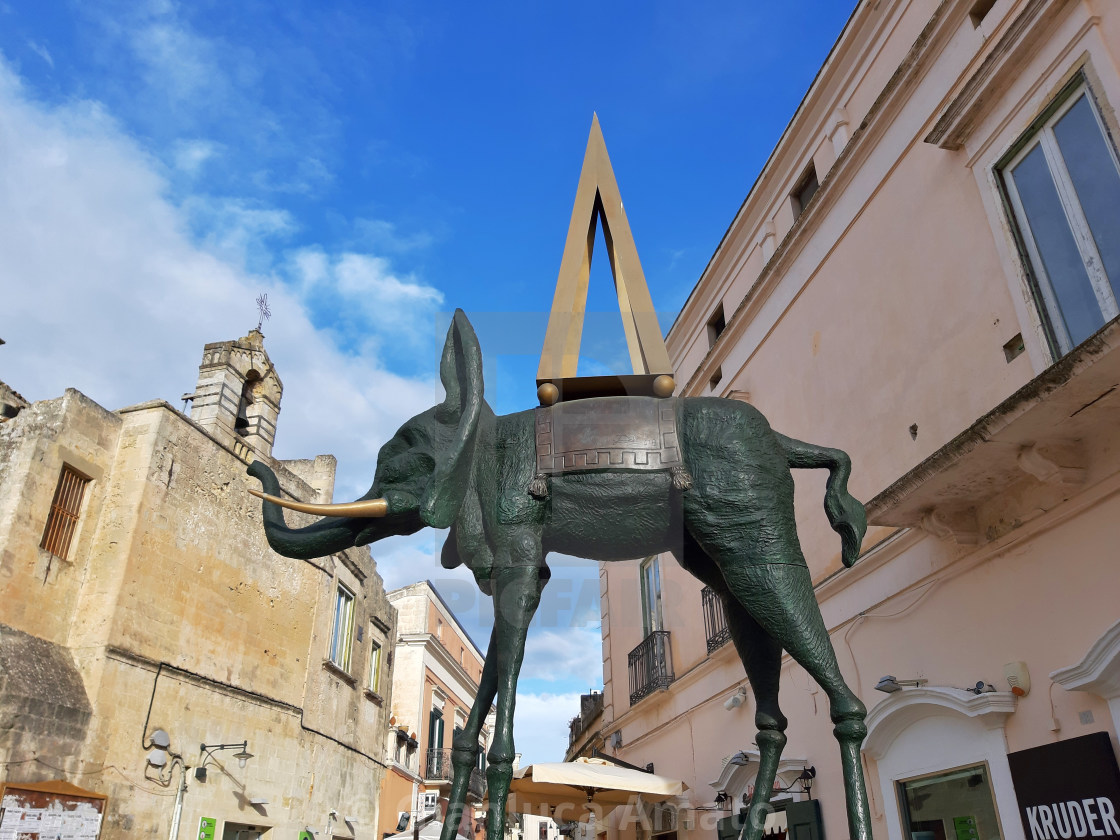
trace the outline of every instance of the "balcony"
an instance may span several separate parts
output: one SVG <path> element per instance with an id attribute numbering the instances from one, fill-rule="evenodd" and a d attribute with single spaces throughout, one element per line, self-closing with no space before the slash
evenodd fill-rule
<path id="1" fill-rule="evenodd" d="M 726 622 L 722 600 L 716 592 L 708 586 L 702 590 L 702 606 L 707 644 L 707 651 L 709 655 L 727 643 L 730 639 L 730 632 Z"/>
<path id="2" fill-rule="evenodd" d="M 428 749 L 426 757 L 424 779 L 426 784 L 446 784 L 453 781 L 454 769 L 451 759 L 452 749 Z M 475 766 L 471 771 L 468 783 L 468 794 L 480 802 L 486 793 L 486 785 L 485 772 Z"/>
<path id="3" fill-rule="evenodd" d="M 480 801 L 484 798 L 486 790 L 486 780 L 484 771 L 474 766 L 471 770 L 468 786 L 468 794 Z"/>
<path id="4" fill-rule="evenodd" d="M 427 751 L 424 778 L 426 782 L 450 781 L 452 777 L 451 749 L 434 748 Z"/>
<path id="5" fill-rule="evenodd" d="M 655 630 L 629 654 L 629 669 L 630 701 L 632 705 L 655 691 L 665 689 L 675 680 L 671 658 L 669 631 Z"/>

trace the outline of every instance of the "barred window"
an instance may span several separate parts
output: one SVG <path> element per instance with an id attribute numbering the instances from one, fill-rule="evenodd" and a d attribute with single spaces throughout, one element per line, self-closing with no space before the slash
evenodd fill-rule
<path id="1" fill-rule="evenodd" d="M 69 466 L 63 464 L 40 547 L 63 560 L 67 559 L 72 538 L 76 528 L 86 485 L 90 480 Z"/>

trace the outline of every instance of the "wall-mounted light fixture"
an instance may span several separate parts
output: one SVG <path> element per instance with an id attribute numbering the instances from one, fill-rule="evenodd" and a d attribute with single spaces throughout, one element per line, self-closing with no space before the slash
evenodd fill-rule
<path id="1" fill-rule="evenodd" d="M 728 762 L 729 765 L 736 766 L 747 766 L 750 762 L 750 757 L 745 751 L 740 751 L 732 755 Z"/>
<path id="2" fill-rule="evenodd" d="M 254 756 L 247 751 L 247 740 L 239 743 L 211 745 L 201 744 L 200 751 L 202 758 L 199 766 L 195 768 L 195 776 L 197 780 L 204 782 L 207 777 L 207 771 L 206 764 L 215 752 L 232 749 L 240 749 L 233 757 L 238 760 L 239 768 L 245 768 L 247 761 Z"/>
<path id="3" fill-rule="evenodd" d="M 894 693 L 901 690 L 903 686 L 912 686 L 917 687 L 925 684 L 929 681 L 924 679 L 904 680 L 897 680 L 893 675 L 887 675 L 882 677 L 875 687 L 876 690 L 886 693 Z"/>
<path id="4" fill-rule="evenodd" d="M 981 680 L 977 682 L 972 687 L 960 689 L 978 695 L 986 693 L 994 693 L 998 690 L 994 686 Z"/>
<path id="5" fill-rule="evenodd" d="M 726 710 L 732 711 L 745 703 L 747 694 L 745 687 L 740 686 L 735 693 L 730 696 L 723 704 Z"/>
<path id="6" fill-rule="evenodd" d="M 804 793 L 811 799 L 811 790 L 815 780 L 816 773 L 815 766 L 811 766 L 804 769 L 800 775 L 795 779 L 795 783 L 800 783 Z"/>
<path id="7" fill-rule="evenodd" d="M 722 810 L 726 808 L 729 800 L 729 797 L 726 791 L 720 790 L 715 797 L 714 802 L 718 809 Z"/>
<path id="8" fill-rule="evenodd" d="M 611 748 L 616 750 L 622 747 L 623 741 L 621 730 L 617 730 L 610 735 L 610 744 Z"/>

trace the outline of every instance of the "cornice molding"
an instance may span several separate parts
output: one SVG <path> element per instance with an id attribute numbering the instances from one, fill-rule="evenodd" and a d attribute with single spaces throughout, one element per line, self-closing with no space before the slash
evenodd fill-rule
<path id="1" fill-rule="evenodd" d="M 809 239 L 809 233 L 817 228 L 821 220 L 836 203 L 907 101 L 907 96 L 932 62 L 944 49 L 956 27 L 967 14 L 967 5 L 950 0 L 942 1 L 857 128 L 809 204 L 794 223 L 732 314 L 727 319 L 726 327 L 680 391 L 680 395 L 696 395 L 695 389 L 710 379 L 715 367 L 723 361 L 729 347 L 733 347 L 784 277 L 785 272 Z M 737 371 L 723 371 L 726 378 L 733 379 Z M 710 272 L 706 269 L 697 285 L 704 283 Z M 745 213 L 747 201 L 740 213 Z"/>
<path id="2" fill-rule="evenodd" d="M 439 641 L 431 633 L 413 633 L 399 635 L 397 644 L 409 647 L 420 647 L 459 681 L 464 689 L 473 697 L 478 691 L 479 686 Z"/>
<path id="3" fill-rule="evenodd" d="M 872 709 L 866 719 L 868 731 L 862 750 L 877 760 L 884 756 L 895 739 L 912 724 L 931 715 L 951 713 L 979 719 L 987 729 L 1002 729 L 1008 716 L 1016 710 L 1017 697 L 1010 692 L 995 692 L 976 695 L 966 690 L 944 686 L 928 686 L 906 688 L 889 695 Z"/>
<path id="4" fill-rule="evenodd" d="M 1120 620 L 1109 628 L 1096 640 L 1082 659 L 1073 665 L 1058 669 L 1050 673 L 1050 679 L 1067 690 L 1075 690 L 1091 692 L 1105 699 L 1120 697 Z"/>
<path id="5" fill-rule="evenodd" d="M 742 750 L 741 752 L 750 758 L 750 763 L 746 765 L 734 765 L 729 762 L 734 754 L 726 756 L 723 760 L 723 767 L 719 777 L 715 780 L 708 783 L 716 791 L 743 788 L 757 775 L 759 769 L 760 755 L 759 750 Z M 783 755 L 779 761 L 776 773 L 780 775 L 795 771 L 799 774 L 808 766 L 808 760 L 801 758 L 791 758 Z"/>
<path id="6" fill-rule="evenodd" d="M 1077 0 L 1030 0 L 1026 7 L 1014 20 L 984 57 L 976 71 L 969 76 L 923 141 L 952 152 L 961 149 L 975 127 L 1001 93 L 1016 77 L 1020 65 L 1033 56 L 1034 48 L 1050 24 L 1068 9 L 1076 5 Z"/>

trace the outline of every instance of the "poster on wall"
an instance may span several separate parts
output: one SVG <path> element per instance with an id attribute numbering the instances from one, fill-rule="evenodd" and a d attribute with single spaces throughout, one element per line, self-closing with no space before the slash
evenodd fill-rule
<path id="1" fill-rule="evenodd" d="M 0 840 L 99 840 L 106 797 L 96 792 L 87 791 L 63 781 L 53 781 L 40 783 L 6 783 L 0 786 Z"/>
<path id="2" fill-rule="evenodd" d="M 1099 732 L 1008 754 L 1008 760 L 1025 835 L 1028 840 L 1069 840 L 1073 838 L 1120 838 L 1120 768 L 1107 733 Z"/>

